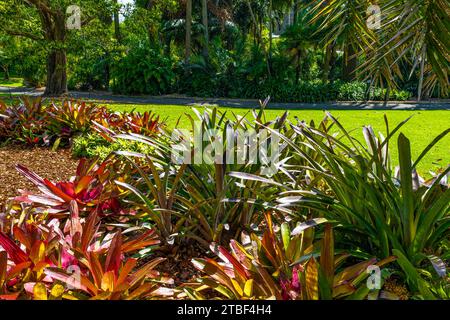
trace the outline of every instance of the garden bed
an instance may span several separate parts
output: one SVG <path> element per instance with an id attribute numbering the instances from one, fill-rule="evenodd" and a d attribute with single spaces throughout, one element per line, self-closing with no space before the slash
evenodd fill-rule
<path id="1" fill-rule="evenodd" d="M 363 128 L 364 140 L 355 143 L 354 133 L 330 114 L 321 122 L 308 124 L 289 120 L 288 113 L 269 123 L 270 147 L 278 149 L 280 135 L 288 144 L 279 154 L 284 164 L 269 177 L 261 161 L 244 166 L 226 158 L 226 164 L 204 162 L 194 165 L 173 161 L 173 146 L 179 142 L 159 116 L 149 111 L 117 113 L 106 107 L 72 101 L 47 105 L 30 100 L 16 106 L 3 106 L 0 136 L 12 144 L 0 148 L 0 204 L 15 196 L 11 204 L 0 210 L 0 274 L 7 275 L 0 288 L 0 299 L 241 299 L 291 299 L 295 300 L 338 299 L 446 299 L 450 298 L 448 264 L 449 167 L 440 169 L 431 179 L 421 179 L 415 167 L 450 131 L 446 130 L 429 145 L 418 159 L 411 154 L 412 141 L 402 132 L 395 138 L 392 132 L 402 130 L 405 121 L 393 129 L 387 125 L 388 137 L 378 136 L 370 125 Z M 201 122 L 201 128 L 212 128 L 220 133 L 231 126 L 237 135 L 245 131 L 263 133 L 258 121 L 271 118 L 264 110 L 253 113 L 253 120 L 223 115 L 215 108 L 189 117 L 192 133 L 197 128 L 196 121 Z M 238 157 L 239 150 L 233 141 L 225 141 L 228 153 Z M 82 272 L 80 281 L 73 281 L 72 272 L 75 268 Z M 377 287 L 371 288 L 366 281 L 379 280 Z M 399 171 L 390 161 L 398 157 Z M 410 220 L 428 222 L 411 226 Z M 370 269 L 380 270 L 379 274 L 369 275 Z M 260 141 L 255 147 L 268 147 Z"/>
<path id="2" fill-rule="evenodd" d="M 15 165 L 19 163 L 29 168 L 38 174 L 51 180 L 60 181 L 69 179 L 75 172 L 78 160 L 72 158 L 70 150 L 61 149 L 57 151 L 52 151 L 47 148 L 28 148 L 20 146 L 11 146 L 0 147 L 0 208 L 4 205 L 7 199 L 18 195 L 18 189 L 24 189 L 32 191 L 37 191 L 35 186 L 15 169 Z"/>

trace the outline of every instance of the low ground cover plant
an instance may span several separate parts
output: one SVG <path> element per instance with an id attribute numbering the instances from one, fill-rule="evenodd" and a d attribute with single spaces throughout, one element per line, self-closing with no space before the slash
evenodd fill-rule
<path id="1" fill-rule="evenodd" d="M 448 265 L 450 241 L 450 194 L 448 181 L 449 165 L 430 179 L 424 180 L 417 171 L 417 165 L 435 145 L 449 133 L 449 128 L 434 139 L 416 159 L 412 159 L 409 138 L 401 134 L 403 122 L 391 128 L 386 118 L 386 133 L 378 135 L 369 127 L 363 127 L 365 142 L 360 142 L 329 113 L 320 123 L 288 120 L 287 112 L 272 120 L 265 117 L 266 100 L 259 109 L 250 111 L 252 120 L 242 115 L 221 113 L 217 108 L 187 116 L 192 125 L 187 134 L 197 131 L 220 133 L 225 154 L 219 162 L 186 163 L 173 156 L 173 147 L 183 142 L 188 155 L 198 147 L 180 128 L 166 128 L 150 113 L 117 114 L 96 106 L 79 103 L 46 107 L 32 100 L 18 109 L 3 105 L 0 129 L 7 141 L 17 139 L 22 118 L 42 120 L 41 114 L 79 134 L 73 141 L 74 153 L 84 157 L 69 181 L 50 181 L 17 163 L 16 169 L 36 187 L 34 191 L 24 190 L 8 202 L 0 216 L 0 299 L 205 299 L 282 299 L 286 300 L 325 299 L 448 299 L 449 276 Z M 260 139 L 256 146 L 279 147 L 274 171 L 264 162 L 236 162 L 229 160 L 243 151 L 224 137 L 230 132 L 236 137 L 251 130 Z M 187 280 L 175 281 L 162 265 L 171 252 L 183 251 L 184 246 L 199 248 L 200 255 L 183 257 L 198 271 Z M 390 155 L 394 138 L 398 140 L 399 167 L 392 167 Z M 200 141 L 203 150 L 216 140 L 211 134 Z M 91 112 L 104 115 L 85 122 Z M 13 116 L 15 110 L 22 110 L 21 116 Z M 246 139 L 249 153 L 253 150 Z"/>

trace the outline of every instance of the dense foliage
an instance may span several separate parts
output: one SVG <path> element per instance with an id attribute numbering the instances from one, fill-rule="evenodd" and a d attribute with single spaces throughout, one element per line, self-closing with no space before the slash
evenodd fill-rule
<path id="1" fill-rule="evenodd" d="M 180 93 L 195 96 L 254 98 L 271 95 L 275 101 L 318 102 L 336 100 L 404 100 L 413 96 L 418 98 L 447 97 L 449 90 L 449 45 L 450 34 L 448 5 L 445 0 L 420 1 L 412 0 L 403 1 L 325 0 L 301 1 L 220 0 L 216 1 L 192 0 L 137 0 L 126 6 L 117 0 L 83 1 L 50 0 L 28 1 L 0 0 L 0 15 L 5 23 L 0 25 L 0 65 L 5 76 L 13 73 L 26 79 L 27 84 L 40 85 L 46 82 L 46 95 L 60 95 L 69 89 L 88 90 L 111 90 L 124 94 L 152 94 Z M 73 11 L 67 11 L 69 5 L 78 5 L 81 11 L 80 28 L 66 28 L 65 24 L 75 19 Z"/>
<path id="2" fill-rule="evenodd" d="M 434 139 L 416 159 L 411 159 L 410 140 L 400 132 L 407 120 L 391 128 L 386 118 L 386 134 L 377 136 L 370 127 L 362 128 L 366 143 L 359 143 L 329 112 L 318 124 L 287 120 L 287 112 L 271 122 L 265 118 L 266 100 L 259 110 L 252 110 L 253 120 L 236 115 L 223 114 L 216 108 L 190 117 L 192 124 L 191 132 L 200 129 L 223 133 L 232 128 L 238 135 L 252 129 L 258 135 L 267 134 L 257 147 L 264 143 L 270 148 L 281 147 L 276 172 L 268 172 L 265 163 L 235 163 L 225 156 L 220 163 L 180 163 L 173 156 L 173 146 L 180 142 L 179 128 L 172 129 L 157 125 L 158 119 L 147 113 L 116 114 L 98 106 L 68 101 L 44 105 L 39 100 L 25 102 L 19 106 L 3 106 L 1 127 L 3 135 L 21 135 L 23 116 L 33 128 L 42 124 L 48 111 L 60 125 L 79 133 L 74 142 L 73 153 L 83 156 L 73 177 L 67 181 L 51 181 L 17 163 L 16 170 L 36 186 L 36 191 L 23 190 L 0 210 L 0 299 L 201 299 L 206 298 L 241 299 L 448 299 L 450 236 L 450 190 L 448 182 L 449 166 L 429 180 L 422 179 L 415 168 L 436 143 L 449 133 L 449 128 Z M 194 244 L 201 249 L 202 257 L 192 257 L 192 265 L 201 273 L 192 281 L 176 281 L 158 268 L 166 252 Z M 390 154 L 394 139 L 398 140 L 399 168 L 392 168 Z M 380 287 L 368 287 L 371 275 L 368 268 L 379 268 Z M 234 156 L 240 153 L 237 145 L 226 145 L 226 152 Z M 102 116 L 93 121 L 90 116 L 100 111 Z"/>

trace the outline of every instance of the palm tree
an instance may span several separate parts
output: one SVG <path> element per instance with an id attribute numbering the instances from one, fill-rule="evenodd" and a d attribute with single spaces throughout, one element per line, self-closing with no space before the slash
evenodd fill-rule
<path id="1" fill-rule="evenodd" d="M 385 36 L 390 27 L 394 28 L 396 32 L 390 36 L 386 44 L 378 43 L 378 47 L 386 53 L 379 57 L 373 58 L 370 62 L 375 65 L 380 60 L 392 55 L 397 57 L 393 63 L 384 67 L 389 68 L 403 60 L 408 61 L 412 66 L 410 74 L 418 73 L 418 100 L 420 101 L 422 97 L 430 95 L 438 85 L 441 96 L 448 96 L 449 82 L 448 71 L 450 67 L 450 57 L 449 53 L 450 43 L 450 10 L 447 0 L 405 0 L 389 1 L 385 0 L 381 6 L 386 18 L 385 26 L 378 31 L 380 36 Z"/>
<path id="2" fill-rule="evenodd" d="M 383 0 L 377 1 L 381 7 L 383 21 L 380 30 L 372 30 L 368 28 L 366 10 L 373 1 L 361 0 L 315 0 L 313 8 L 315 15 L 312 21 L 320 21 L 318 32 L 325 32 L 324 41 L 325 45 L 335 44 L 344 50 L 344 58 L 343 79 L 352 80 L 356 74 L 355 70 L 374 85 L 390 88 L 395 88 L 399 79 L 403 79 L 405 75 L 400 66 L 406 63 L 412 66 L 408 76 L 418 73 L 418 100 L 433 93 L 438 86 L 441 96 L 447 96 L 449 91 L 449 81 L 450 57 L 448 49 L 450 45 L 450 11 L 447 0 Z M 356 63 L 358 56 L 365 60 L 361 66 L 357 67 Z"/>
<path id="3" fill-rule="evenodd" d="M 316 40 L 313 36 L 313 26 L 307 23 L 308 19 L 307 16 L 307 12 L 303 10 L 298 14 L 297 21 L 294 25 L 290 26 L 282 36 L 283 40 L 283 45 L 284 49 L 288 54 L 291 60 L 291 62 L 295 67 L 295 82 L 298 83 L 300 79 L 302 63 L 302 60 L 307 56 L 309 52 Z"/>
<path id="4" fill-rule="evenodd" d="M 314 0 L 312 9 L 313 17 L 310 23 L 318 23 L 318 28 L 317 33 L 323 34 L 323 43 L 325 47 L 334 46 L 341 49 L 344 53 L 343 79 L 347 81 L 352 81 L 355 77 L 355 71 L 357 67 L 357 55 L 363 48 L 368 47 L 373 40 L 373 32 L 368 28 L 364 15 L 369 2 L 365 0 Z"/>

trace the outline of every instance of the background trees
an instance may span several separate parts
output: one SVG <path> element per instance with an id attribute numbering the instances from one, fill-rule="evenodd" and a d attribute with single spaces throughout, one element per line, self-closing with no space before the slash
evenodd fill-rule
<path id="1" fill-rule="evenodd" d="M 37 64 L 44 55 L 46 94 L 57 95 L 65 93 L 68 89 L 111 89 L 124 93 L 159 93 L 176 92 L 202 96 L 221 96 L 259 98 L 267 93 L 280 100 L 288 98 L 304 100 L 313 95 L 315 100 L 333 96 L 333 88 L 323 97 L 317 97 L 312 90 L 319 85 L 361 81 L 365 83 L 354 87 L 365 88 L 366 98 L 393 97 L 401 90 L 406 90 L 420 98 L 448 96 L 449 87 L 448 75 L 450 38 L 449 7 L 445 0 L 402 1 L 336 0 L 270 0 L 146 0 L 124 1 L 115 0 L 83 1 L 49 0 L 0 0 L 0 17 L 5 23 L 0 24 L 0 62 L 4 75 L 6 66 L 22 76 L 27 60 Z M 67 7 L 74 4 L 81 6 L 81 30 L 67 30 Z M 381 7 L 381 28 L 373 29 L 367 23 L 371 16 L 367 9 L 375 3 Z M 163 87 L 152 83 L 161 81 L 159 63 L 164 60 L 169 66 L 171 79 L 165 79 Z M 145 79 L 127 79 L 118 71 L 139 68 L 135 73 Z M 30 46 L 36 49 L 30 56 L 21 54 Z M 143 61 L 125 68 L 127 61 Z M 133 59 L 126 57 L 132 51 Z M 132 82 L 144 83 L 143 87 Z"/>

